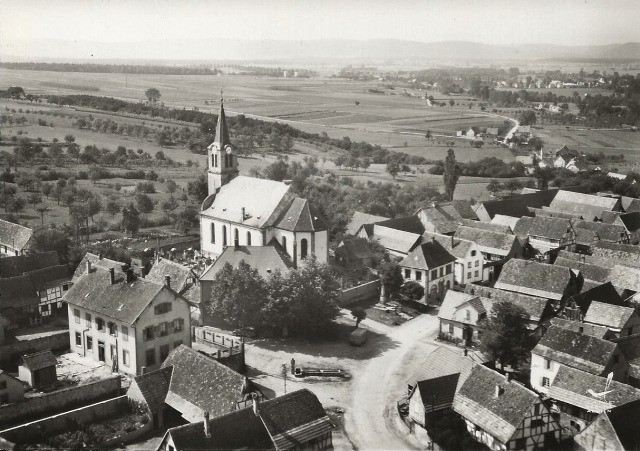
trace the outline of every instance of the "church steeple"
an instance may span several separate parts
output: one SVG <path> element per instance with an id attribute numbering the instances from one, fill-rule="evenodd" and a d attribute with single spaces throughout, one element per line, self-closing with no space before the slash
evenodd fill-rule
<path id="1" fill-rule="evenodd" d="M 223 105 L 223 100 L 221 97 L 220 104 L 220 109 L 214 142 L 208 148 L 208 188 L 209 194 L 215 194 L 220 188 L 238 175 L 238 165 L 237 158 L 234 154 L 234 147 L 231 143 Z"/>

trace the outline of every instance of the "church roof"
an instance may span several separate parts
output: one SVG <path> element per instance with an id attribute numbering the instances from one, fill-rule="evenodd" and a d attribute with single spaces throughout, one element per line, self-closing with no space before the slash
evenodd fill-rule
<path id="1" fill-rule="evenodd" d="M 238 176 L 221 187 L 218 193 L 210 196 L 211 200 L 210 206 L 206 207 L 207 199 L 203 204 L 203 215 L 211 218 L 226 222 L 231 222 L 248 226 L 260 228 L 273 226 L 290 205 L 293 196 L 289 191 L 290 185 L 281 182 L 244 176 Z M 244 219 L 242 213 L 244 207 Z"/>
<path id="2" fill-rule="evenodd" d="M 226 145 L 231 145 L 224 109 L 222 99 L 220 105 L 220 111 L 219 113 L 214 142 L 219 143 L 221 149 Z"/>
<path id="3" fill-rule="evenodd" d="M 306 199 L 299 198 L 295 198 L 285 213 L 281 217 L 275 226 L 280 229 L 296 232 L 311 232 L 327 230 L 328 226 L 324 219 Z"/>

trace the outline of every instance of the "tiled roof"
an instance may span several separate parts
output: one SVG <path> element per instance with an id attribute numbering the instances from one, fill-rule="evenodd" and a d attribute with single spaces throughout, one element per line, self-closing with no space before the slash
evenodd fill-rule
<path id="1" fill-rule="evenodd" d="M 602 283 L 608 281 L 610 269 L 608 268 L 580 261 L 570 259 L 563 257 L 559 257 L 555 259 L 554 265 L 572 269 L 581 273 L 584 278 Z"/>
<path id="2" fill-rule="evenodd" d="M 145 279 L 161 285 L 165 284 L 165 276 L 170 276 L 171 287 L 175 290 L 180 293 L 187 289 L 194 283 L 193 279 L 197 279 L 197 274 L 190 268 L 177 262 L 162 258 L 156 261 L 149 272 L 145 277 Z"/>
<path id="3" fill-rule="evenodd" d="M 583 221 L 574 222 L 574 228 L 579 229 L 587 229 L 596 233 L 597 236 L 600 241 L 609 241 L 615 243 L 626 237 L 626 228 L 620 225 L 608 224 L 599 222 Z"/>
<path id="4" fill-rule="evenodd" d="M 459 226 L 457 230 L 456 236 L 461 239 L 465 239 L 476 243 L 478 246 L 481 252 L 491 253 L 496 255 L 507 256 L 511 251 L 517 238 L 515 235 L 499 233 L 463 226 Z"/>
<path id="5" fill-rule="evenodd" d="M 346 229 L 346 233 L 351 235 L 355 235 L 363 224 L 371 224 L 383 221 L 389 219 L 381 216 L 373 215 L 368 214 L 356 211 L 347 225 Z"/>
<path id="6" fill-rule="evenodd" d="M 615 259 L 619 260 L 619 264 L 625 265 L 630 262 L 634 266 L 640 265 L 640 246 L 634 245 L 620 244 L 601 241 L 593 245 L 592 255 L 596 257 Z"/>
<path id="7" fill-rule="evenodd" d="M 167 404 L 180 412 L 189 421 L 197 421 L 202 418 L 205 411 L 209 411 L 212 417 L 216 417 L 236 409 L 236 403 L 242 401 L 249 393 L 245 376 L 236 372 L 215 360 L 200 353 L 184 345 L 182 345 L 172 351 L 162 364 L 163 368 L 173 365 L 173 371 L 166 400 Z"/>
<path id="8" fill-rule="evenodd" d="M 238 246 L 237 250 L 234 246 L 227 246 L 218 258 L 201 276 L 200 280 L 213 280 L 218 272 L 228 263 L 236 269 L 242 260 L 253 268 L 257 269 L 261 276 L 265 278 L 277 270 L 285 272 L 293 268 L 293 263 L 291 259 L 282 249 L 278 244 L 263 246 Z"/>
<path id="9" fill-rule="evenodd" d="M 474 228 L 500 233 L 509 234 L 513 234 L 513 231 L 510 226 L 497 223 L 492 220 L 491 222 L 483 222 L 479 221 L 467 220 L 464 219 L 460 221 L 461 225 L 468 227 Z M 504 218 L 507 216 L 500 215 L 500 216 Z"/>
<path id="10" fill-rule="evenodd" d="M 317 397 L 307 389 L 300 389 L 259 404 L 260 416 L 272 439 L 277 449 L 292 449 L 314 438 L 331 431 L 334 427 Z"/>
<path id="11" fill-rule="evenodd" d="M 176 449 L 182 451 L 223 450 L 245 449 L 250 450 L 264 450 L 273 448 L 272 441 L 260 418 L 256 416 L 251 408 L 244 408 L 209 420 L 210 430 L 210 437 L 205 437 L 204 422 L 200 421 L 168 429 L 165 436 L 170 436 Z"/>
<path id="12" fill-rule="evenodd" d="M 409 233 L 416 234 L 421 234 L 425 231 L 425 227 L 417 216 L 406 216 L 404 217 L 400 217 L 389 219 L 376 223 L 377 226 L 382 226 L 387 228 Z"/>
<path id="13" fill-rule="evenodd" d="M 418 381 L 430 379 L 452 374 L 460 374 L 457 387 L 458 389 L 466 380 L 475 364 L 470 356 L 464 356 L 462 350 L 458 349 L 456 351 L 444 346 L 440 346 L 425 356 L 415 356 L 421 363 L 407 381 L 409 385 L 414 385 Z"/>
<path id="14" fill-rule="evenodd" d="M 434 240 L 421 244 L 407 255 L 399 264 L 400 266 L 418 269 L 430 270 L 454 262 L 456 258 L 452 255 L 438 242 Z"/>
<path id="15" fill-rule="evenodd" d="M 550 207 L 552 209 L 558 211 L 563 211 L 577 215 L 586 220 L 591 221 L 598 219 L 600 219 L 602 212 L 605 211 L 602 207 L 596 205 L 572 202 L 568 201 L 554 200 Z M 597 195 L 592 197 L 598 197 Z"/>
<path id="16" fill-rule="evenodd" d="M 611 282 L 605 282 L 587 290 L 585 290 L 583 285 L 583 291 L 569 298 L 569 301 L 575 302 L 579 307 L 583 315 L 587 312 L 592 302 L 597 301 L 613 305 L 622 305 L 623 301 Z"/>
<path id="17" fill-rule="evenodd" d="M 246 226 L 262 228 L 272 226 L 288 208 L 293 197 L 290 191 L 290 185 L 281 182 L 244 176 L 238 176 L 222 186 L 217 194 L 213 194 L 204 200 L 203 207 L 210 203 L 209 208 L 204 208 L 201 214 L 207 217 L 226 222 L 240 223 Z M 246 216 L 242 219 L 242 207 Z"/>
<path id="18" fill-rule="evenodd" d="M 169 389 L 169 386 L 173 370 L 173 366 L 168 366 L 135 377 L 135 382 L 151 412 L 157 412 L 161 410 L 165 402 L 165 399 Z"/>
<path id="19" fill-rule="evenodd" d="M 608 224 L 612 224 L 617 223 L 622 214 L 621 212 L 607 211 L 603 211 L 601 215 L 600 220 L 604 223 Z"/>
<path id="20" fill-rule="evenodd" d="M 598 241 L 598 237 L 596 232 L 585 228 L 575 229 L 575 244 L 583 246 L 591 246 Z"/>
<path id="21" fill-rule="evenodd" d="M 22 365 L 32 371 L 52 366 L 56 366 L 57 362 L 55 357 L 50 350 L 42 351 L 22 356 Z"/>
<path id="22" fill-rule="evenodd" d="M 476 244 L 471 241 L 458 238 L 454 236 L 450 236 L 426 232 L 422 236 L 424 242 L 430 241 L 434 239 L 438 242 L 452 255 L 457 258 L 463 259 L 467 257 L 469 250 Z"/>
<path id="23" fill-rule="evenodd" d="M 630 376 L 640 380 L 640 336 L 636 335 L 628 338 L 626 337 L 618 341 L 618 345 L 620 349 L 629 363 L 630 364 L 629 371 Z"/>
<path id="24" fill-rule="evenodd" d="M 558 253 L 558 258 L 564 258 L 564 259 L 587 263 L 605 268 L 611 269 L 618 264 L 630 267 L 636 267 L 640 268 L 640 263 L 635 263 L 628 261 L 620 261 L 610 257 L 604 257 L 592 255 L 581 254 L 563 250 Z"/>
<path id="25" fill-rule="evenodd" d="M 601 211 L 604 210 L 614 211 L 619 204 L 619 199 L 617 198 L 606 197 L 563 190 L 559 190 L 550 205 L 553 209 L 555 204 L 559 202 L 589 205 L 600 209 Z"/>
<path id="26" fill-rule="evenodd" d="M 448 320 L 455 320 L 455 313 L 464 304 L 470 303 L 474 300 L 479 301 L 479 300 L 478 296 L 465 293 L 448 290 L 445 295 L 438 313 L 438 318 Z M 487 313 L 480 302 L 476 303 L 476 309 L 481 313 Z"/>
<path id="27" fill-rule="evenodd" d="M 169 288 L 141 278 L 128 283 L 121 278 L 116 278 L 115 284 L 110 283 L 108 272 L 102 270 L 94 271 L 79 278 L 66 294 L 64 298 L 66 302 L 126 323 L 133 324 L 140 315 L 160 292 L 168 289 L 178 297 L 177 293 Z"/>
<path id="28" fill-rule="evenodd" d="M 635 198 L 631 200 L 631 201 L 625 208 L 624 206 L 625 212 L 629 213 L 636 212 L 640 212 L 640 199 L 635 199 Z"/>
<path id="29" fill-rule="evenodd" d="M 455 395 L 453 409 L 465 419 L 476 425 L 495 437 L 502 443 L 510 441 L 528 413 L 536 403 L 540 402 L 538 397 L 535 393 L 516 382 L 507 380 L 503 375 L 478 364 L 473 368 L 470 376 Z M 495 397 L 496 386 L 500 387 L 501 393 Z"/>
<path id="30" fill-rule="evenodd" d="M 629 290 L 637 292 L 640 292 L 640 268 L 632 268 L 625 266 L 616 265 L 610 270 L 609 277 L 610 281 L 621 294 L 624 290 Z"/>
<path id="31" fill-rule="evenodd" d="M 570 220 L 550 217 L 542 217 L 538 216 L 533 218 L 525 217 L 521 218 L 515 226 L 514 233 L 519 236 L 527 236 L 542 237 L 557 240 L 561 240 L 569 234 L 572 228 Z"/>
<path id="32" fill-rule="evenodd" d="M 454 397 L 457 390 L 458 384 L 460 377 L 459 373 L 452 374 L 426 380 L 418 381 L 417 386 L 418 387 L 422 402 L 425 407 L 427 412 L 438 409 L 450 408 L 453 403 Z"/>
<path id="33" fill-rule="evenodd" d="M 640 449 L 640 430 L 637 419 L 640 417 L 640 400 L 636 400 L 616 407 L 604 413 L 606 415 L 618 438 L 625 450 Z"/>
<path id="34" fill-rule="evenodd" d="M 636 212 L 632 212 L 623 214 L 619 216 L 619 219 L 629 233 L 633 233 L 637 232 L 640 228 L 640 211 Z"/>
<path id="35" fill-rule="evenodd" d="M 565 330 L 552 324 L 532 352 L 532 353 L 593 374 L 602 374 L 613 355 L 616 349 L 616 344 L 606 340 L 569 330 Z"/>
<path id="36" fill-rule="evenodd" d="M 21 251 L 26 249 L 32 235 L 33 231 L 32 229 L 7 221 L 0 219 L 0 244 L 12 247 Z"/>
<path id="37" fill-rule="evenodd" d="M 495 288 L 527 294 L 534 296 L 557 300 L 561 300 L 572 280 L 572 274 L 570 269 L 529 260 L 511 259 L 504 265 L 501 273 L 495 285 Z"/>
<path id="38" fill-rule="evenodd" d="M 375 256 L 375 252 L 373 252 L 367 239 L 359 237 L 353 237 L 349 238 L 345 238 L 335 251 L 337 256 L 340 252 L 351 261 L 370 258 Z"/>
<path id="39" fill-rule="evenodd" d="M 454 200 L 450 203 L 453 207 L 463 219 L 478 220 L 477 214 L 475 212 L 472 206 L 470 201 L 461 199 L 459 200 Z"/>
<path id="40" fill-rule="evenodd" d="M 626 325 L 629 320 L 635 313 L 635 308 L 627 307 L 594 301 L 591 304 L 584 319 L 585 322 L 609 327 L 613 329 L 621 329 Z"/>
<path id="41" fill-rule="evenodd" d="M 462 214 L 458 211 L 454 205 L 450 204 L 440 204 L 434 205 L 426 206 L 418 210 L 416 213 L 423 221 L 432 225 L 437 233 L 448 234 L 455 231 L 460 221 L 464 219 Z M 466 212 L 464 216 L 468 216 Z"/>
<path id="42" fill-rule="evenodd" d="M 479 296 L 482 301 L 489 300 L 493 303 L 505 301 L 509 302 L 522 308 L 529 314 L 530 320 L 537 323 L 546 315 L 545 311 L 548 307 L 549 303 L 548 299 L 487 287 L 479 285 L 468 284 L 465 288 L 465 292 Z M 490 311 L 486 313 L 489 315 Z"/>
<path id="43" fill-rule="evenodd" d="M 497 214 L 491 219 L 491 223 L 494 224 L 498 224 L 504 226 L 509 227 L 511 231 L 510 233 L 513 233 L 513 231 L 519 218 Z"/>
<path id="44" fill-rule="evenodd" d="M 40 299 L 32 282 L 30 277 L 25 275 L 26 276 L 20 276 L 0 279 L 0 311 L 10 308 L 17 308 L 29 305 L 39 304 Z"/>
<path id="45" fill-rule="evenodd" d="M 33 285 L 36 289 L 41 290 L 61 283 L 65 281 L 70 281 L 71 279 L 67 265 L 58 265 L 40 269 L 25 274 L 31 279 Z"/>
<path id="46" fill-rule="evenodd" d="M 640 399 L 640 390 L 616 381 L 607 382 L 607 378 L 603 377 L 561 365 L 548 392 L 550 398 L 581 408 L 590 412 L 599 413 L 616 406 Z M 595 396 L 590 393 L 598 394 L 606 393 L 600 396 Z"/>
<path id="47" fill-rule="evenodd" d="M 519 218 L 525 216 L 529 215 L 528 207 L 541 208 L 544 206 L 549 206 L 558 191 L 556 188 L 544 191 L 538 191 L 511 197 L 507 199 L 482 202 L 481 204 L 491 219 L 497 214 Z"/>
<path id="48" fill-rule="evenodd" d="M 5 257 L 0 260 L 0 277 L 3 278 L 19 276 L 27 272 L 49 267 L 59 265 L 59 259 L 56 251 L 50 251 L 31 254 Z"/>
<path id="49" fill-rule="evenodd" d="M 608 339 L 613 336 L 611 331 L 606 327 L 592 324 L 588 324 L 581 321 L 567 319 L 556 317 L 549 320 L 549 325 L 551 325 L 575 332 L 579 332 L 583 334 L 603 339 Z"/>
<path id="50" fill-rule="evenodd" d="M 288 209 L 284 212 L 274 227 L 288 231 L 301 232 L 311 232 L 328 230 L 328 225 L 326 221 L 314 207 L 310 203 L 307 199 L 295 198 L 291 203 Z"/>
<path id="51" fill-rule="evenodd" d="M 578 213 L 573 213 L 562 210 L 556 210 L 549 207 L 535 208 L 529 207 L 529 211 L 536 217 L 551 217 L 563 219 L 582 219 L 582 215 Z"/>
<path id="52" fill-rule="evenodd" d="M 402 231 L 375 224 L 373 227 L 373 233 L 371 237 L 379 242 L 380 245 L 391 251 L 395 251 L 403 254 L 407 254 L 414 248 L 421 238 L 420 234 Z"/>
<path id="53" fill-rule="evenodd" d="M 102 257 L 98 255 L 87 252 L 73 274 L 72 283 L 75 283 L 77 279 L 86 273 L 86 265 L 89 260 L 92 264 L 92 268 L 107 270 L 114 268 L 115 272 L 121 276 L 125 275 L 122 268 L 125 264 L 124 263 Z"/>

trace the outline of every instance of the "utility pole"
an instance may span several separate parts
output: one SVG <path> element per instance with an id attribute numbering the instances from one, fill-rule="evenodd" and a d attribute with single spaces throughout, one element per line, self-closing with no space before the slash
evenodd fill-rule
<path id="1" fill-rule="evenodd" d="M 286 384 L 287 382 L 288 374 L 287 367 L 286 363 L 284 364 L 282 364 L 282 374 L 284 382 L 284 394 L 288 393 L 287 392 Z"/>

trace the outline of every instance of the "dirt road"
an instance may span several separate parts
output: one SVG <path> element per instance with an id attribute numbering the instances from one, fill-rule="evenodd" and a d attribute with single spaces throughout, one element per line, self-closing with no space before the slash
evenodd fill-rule
<path id="1" fill-rule="evenodd" d="M 406 381 L 410 371 L 407 356 L 411 351 L 417 350 L 423 355 L 437 346 L 431 342 L 438 328 L 438 318 L 434 315 L 423 315 L 398 327 L 392 329 L 368 320 L 366 326 L 387 334 L 398 346 L 369 361 L 362 371 L 354 375 L 351 403 L 345 414 L 345 428 L 351 442 L 360 450 L 382 449 L 389 450 L 415 449 L 419 447 L 412 436 L 402 434 L 395 425 L 396 419 L 395 402 L 406 388 Z"/>

